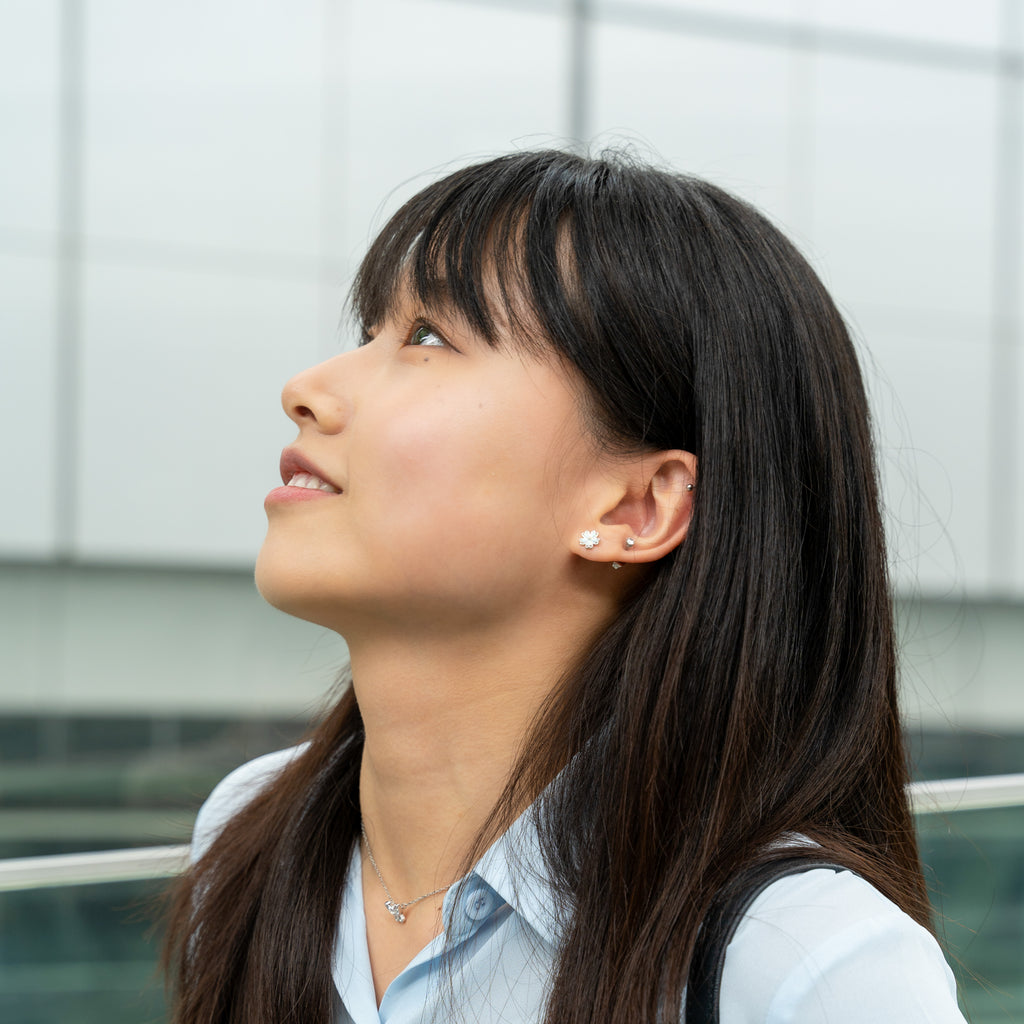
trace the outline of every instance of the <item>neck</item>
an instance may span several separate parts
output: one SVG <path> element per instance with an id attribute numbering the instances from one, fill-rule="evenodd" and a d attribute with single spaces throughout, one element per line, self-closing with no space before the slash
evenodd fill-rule
<path id="1" fill-rule="evenodd" d="M 592 630 L 572 644 L 564 629 L 554 629 L 504 627 L 454 641 L 426 636 L 362 638 L 350 647 L 353 682 L 366 734 L 360 781 L 360 801 L 367 834 L 379 867 L 397 903 L 453 883 L 503 789 L 536 713 L 585 644 L 590 644 Z"/>

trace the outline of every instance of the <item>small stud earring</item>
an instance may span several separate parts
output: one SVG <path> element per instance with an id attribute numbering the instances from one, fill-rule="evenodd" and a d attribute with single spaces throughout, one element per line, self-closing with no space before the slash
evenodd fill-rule
<path id="1" fill-rule="evenodd" d="M 620 562 L 614 561 L 611 564 L 611 569 L 616 570 L 621 569 L 622 565 Z"/>
<path id="2" fill-rule="evenodd" d="M 600 542 L 598 531 L 594 530 L 585 530 L 580 533 L 579 540 L 579 544 L 588 550 L 595 548 Z"/>
<path id="3" fill-rule="evenodd" d="M 687 483 L 686 488 L 687 492 L 695 490 L 694 489 L 694 484 L 692 483 Z"/>
<path id="4" fill-rule="evenodd" d="M 635 545 L 635 541 L 632 537 L 628 537 L 625 542 L 625 547 L 628 549 L 632 549 Z"/>

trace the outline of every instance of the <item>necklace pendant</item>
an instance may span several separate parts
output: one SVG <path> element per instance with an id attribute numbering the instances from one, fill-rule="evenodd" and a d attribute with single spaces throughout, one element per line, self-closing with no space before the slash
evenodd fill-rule
<path id="1" fill-rule="evenodd" d="M 405 923 L 406 918 L 401 909 L 394 901 L 389 899 L 385 901 L 385 906 L 398 924 Z"/>

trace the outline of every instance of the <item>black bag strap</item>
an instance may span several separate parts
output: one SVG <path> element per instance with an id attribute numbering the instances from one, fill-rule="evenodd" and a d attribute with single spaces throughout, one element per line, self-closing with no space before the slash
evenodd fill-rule
<path id="1" fill-rule="evenodd" d="M 719 1024 L 719 1000 L 726 950 L 744 916 L 755 899 L 771 884 L 781 878 L 819 868 L 826 868 L 838 871 L 849 870 L 840 865 L 801 857 L 788 857 L 759 864 L 739 874 L 712 902 L 698 935 L 689 973 L 685 1002 L 684 1024 Z"/>

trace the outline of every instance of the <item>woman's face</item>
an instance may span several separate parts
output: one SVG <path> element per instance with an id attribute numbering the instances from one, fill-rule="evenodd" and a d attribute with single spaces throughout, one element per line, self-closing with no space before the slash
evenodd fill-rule
<path id="1" fill-rule="evenodd" d="M 568 374 L 555 359 L 525 355 L 511 346 L 495 350 L 454 316 L 422 320 L 412 299 L 403 301 L 367 344 L 300 373 L 285 386 L 282 405 L 299 428 L 298 440 L 282 454 L 282 485 L 267 496 L 268 533 L 257 564 L 257 584 L 268 602 L 350 636 L 368 628 L 456 630 L 536 609 L 537 602 L 557 600 L 571 573 L 578 532 L 597 526 L 587 503 L 588 485 L 600 471 L 600 458 L 586 430 Z"/>

